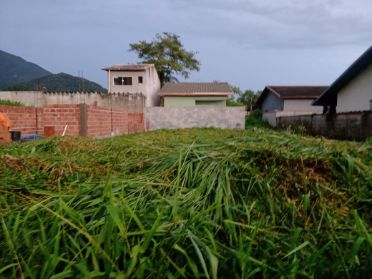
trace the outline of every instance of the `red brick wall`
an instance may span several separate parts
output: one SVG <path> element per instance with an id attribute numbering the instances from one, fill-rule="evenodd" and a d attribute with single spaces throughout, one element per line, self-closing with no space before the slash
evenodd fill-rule
<path id="1" fill-rule="evenodd" d="M 128 134 L 128 112 L 126 111 L 113 111 L 112 117 L 113 121 L 113 130 L 115 134 Z"/>
<path id="2" fill-rule="evenodd" d="M 87 135 L 89 136 L 96 137 L 100 137 L 107 136 L 111 135 L 111 114 L 110 110 L 104 108 L 93 106 L 87 106 Z"/>
<path id="3" fill-rule="evenodd" d="M 128 134 L 128 115 L 127 111 L 117 110 L 112 111 L 109 109 L 93 106 L 87 106 L 87 120 L 88 118 L 87 128 L 88 136 L 98 137 L 102 137 L 109 136 L 112 134 L 118 135 L 121 134 Z"/>
<path id="4" fill-rule="evenodd" d="M 128 127 L 129 133 L 137 132 L 141 132 L 144 131 L 144 114 L 142 113 L 128 113 L 128 123 L 129 123 Z"/>
<path id="5" fill-rule="evenodd" d="M 61 136 L 67 124 L 66 135 L 80 135 L 80 105 L 49 105 L 42 108 L 5 106 L 0 106 L 0 112 L 5 112 L 8 116 L 12 123 L 12 130 L 21 131 L 22 135 L 28 135 L 35 134 L 44 135 L 44 127 L 53 127 L 56 136 Z M 134 132 L 139 132 L 144 131 L 144 117 L 143 113 L 128 113 L 128 111 L 118 110 L 111 111 L 110 109 L 94 106 L 86 106 L 87 120 L 87 135 L 94 137 L 104 137 L 112 135 L 126 134 Z"/>
<path id="6" fill-rule="evenodd" d="M 33 107 L 27 107 L 21 106 L 23 107 L 9 106 L 0 106 L 0 111 L 6 113 L 12 123 L 11 130 L 21 131 L 21 135 L 27 135 L 36 134 L 38 129 L 41 129 L 43 120 L 42 109 L 37 109 Z"/>
<path id="7" fill-rule="evenodd" d="M 79 135 L 80 129 L 80 109 L 79 105 L 48 105 L 43 108 L 43 127 L 54 127 L 56 137 L 62 135 L 66 125 L 67 125 L 67 129 L 65 135 L 75 135 L 73 136 Z"/>

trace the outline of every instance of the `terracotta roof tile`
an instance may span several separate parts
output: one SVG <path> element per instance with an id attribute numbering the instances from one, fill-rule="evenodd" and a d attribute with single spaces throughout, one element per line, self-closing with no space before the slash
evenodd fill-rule
<path id="1" fill-rule="evenodd" d="M 281 99 L 307 99 L 314 100 L 320 96 L 322 92 L 323 92 L 329 87 L 325 86 L 281 86 L 268 85 L 264 89 L 256 102 L 257 106 L 261 106 L 264 100 L 269 93 L 274 94 Z"/>
<path id="2" fill-rule="evenodd" d="M 199 83 L 184 82 L 182 83 L 165 83 L 163 87 L 161 88 L 160 92 L 160 96 L 186 96 L 193 95 L 191 96 L 201 95 L 205 95 L 209 96 L 213 95 L 218 96 L 227 96 L 232 94 L 233 92 L 231 88 L 228 83 L 224 82 L 215 82 L 205 83 L 207 82 Z"/>
<path id="3" fill-rule="evenodd" d="M 298 98 L 303 98 L 314 99 L 320 96 L 322 92 L 326 90 L 328 86 L 267 86 L 268 89 L 275 94 L 276 93 L 279 97 L 283 99 Z"/>
<path id="4" fill-rule="evenodd" d="M 106 67 L 101 70 L 110 71 L 144 71 L 149 68 L 155 65 L 151 64 L 116 64 L 118 65 L 114 65 L 107 67 Z"/>

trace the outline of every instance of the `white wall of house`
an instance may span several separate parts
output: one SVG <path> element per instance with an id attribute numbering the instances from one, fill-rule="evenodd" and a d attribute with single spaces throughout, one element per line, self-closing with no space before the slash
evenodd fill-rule
<path id="1" fill-rule="evenodd" d="M 160 80 L 157 72 L 155 66 L 151 66 L 147 71 L 147 78 L 143 81 L 147 80 L 149 81 L 146 85 L 146 93 L 144 94 L 146 97 L 145 107 L 154 106 L 159 106 L 160 104 L 160 97 L 159 93 L 161 86 Z"/>
<path id="2" fill-rule="evenodd" d="M 182 96 L 164 96 L 163 99 L 163 106 L 166 107 L 181 107 L 196 106 L 200 105 L 215 106 L 221 106 L 226 107 L 226 101 L 227 97 L 225 96 L 188 96 L 190 97 Z"/>
<path id="3" fill-rule="evenodd" d="M 262 118 L 263 120 L 268 122 L 272 127 L 276 127 L 276 113 L 275 111 L 273 112 L 265 112 L 262 114 Z"/>
<path id="4" fill-rule="evenodd" d="M 109 88 L 110 93 L 140 93 L 145 91 L 146 90 L 145 85 L 145 80 L 146 72 L 144 71 L 137 72 L 131 71 L 110 71 L 108 78 L 110 83 L 108 88 Z M 114 80 L 115 79 L 119 77 L 131 77 L 132 79 L 132 85 L 115 85 Z M 143 77 L 143 82 L 141 85 L 138 81 L 138 77 Z"/>
<path id="5" fill-rule="evenodd" d="M 159 106 L 160 102 L 160 98 L 159 94 L 160 88 L 160 81 L 156 70 L 154 66 L 151 66 L 145 69 L 147 70 L 139 71 L 108 71 L 108 87 L 109 93 L 142 93 L 146 97 L 145 106 Z M 132 77 L 132 85 L 115 85 L 114 79 L 120 77 Z M 142 83 L 139 82 L 139 77 L 142 77 Z"/>
<path id="6" fill-rule="evenodd" d="M 321 114 L 323 110 L 323 108 L 319 106 L 312 106 L 313 99 L 286 99 L 285 101 L 284 99 L 284 104 L 283 111 L 286 112 L 305 112 L 306 114 L 310 113 Z"/>
<path id="7" fill-rule="evenodd" d="M 372 64 L 352 80 L 343 88 L 338 92 L 337 101 L 337 106 L 336 108 L 337 112 L 362 111 L 365 110 L 370 110 L 371 106 L 370 102 L 372 102 Z"/>

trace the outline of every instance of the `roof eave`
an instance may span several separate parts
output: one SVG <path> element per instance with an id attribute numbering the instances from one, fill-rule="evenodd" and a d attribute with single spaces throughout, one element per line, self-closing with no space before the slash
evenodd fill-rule
<path id="1" fill-rule="evenodd" d="M 338 105 L 334 103 L 338 93 L 341 89 L 345 87 L 348 83 L 369 66 L 372 62 L 372 47 L 369 47 L 365 52 L 346 69 L 327 89 L 311 104 L 315 106 L 328 105 Z"/>
<path id="2" fill-rule="evenodd" d="M 112 71 L 125 72 L 145 72 L 147 69 L 148 68 L 144 69 L 121 69 L 107 68 L 103 68 L 101 69 L 108 72 L 109 71 L 114 72 Z"/>
<path id="3" fill-rule="evenodd" d="M 297 99 L 304 99 L 311 100 L 319 98 L 316 96 L 284 96 L 286 97 L 282 97 L 280 98 L 284 100 Z"/>
<path id="4" fill-rule="evenodd" d="M 196 97 L 200 96 L 207 97 L 209 96 L 214 97 L 228 97 L 234 94 L 232 93 L 207 93 L 209 92 L 203 93 L 198 93 L 194 92 L 196 93 L 160 93 L 159 95 L 162 97 L 170 96 L 181 97 L 179 96 L 186 97 Z"/>

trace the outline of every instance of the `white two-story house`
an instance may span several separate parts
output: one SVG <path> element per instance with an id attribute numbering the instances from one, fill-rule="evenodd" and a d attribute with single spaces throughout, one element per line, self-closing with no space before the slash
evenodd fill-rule
<path id="1" fill-rule="evenodd" d="M 146 98 L 145 105 L 146 107 L 155 106 L 159 106 L 160 100 L 159 92 L 161 85 L 155 66 L 152 64 L 128 64 L 124 65 L 113 65 L 102 69 L 108 72 L 108 93 L 142 93 Z"/>

